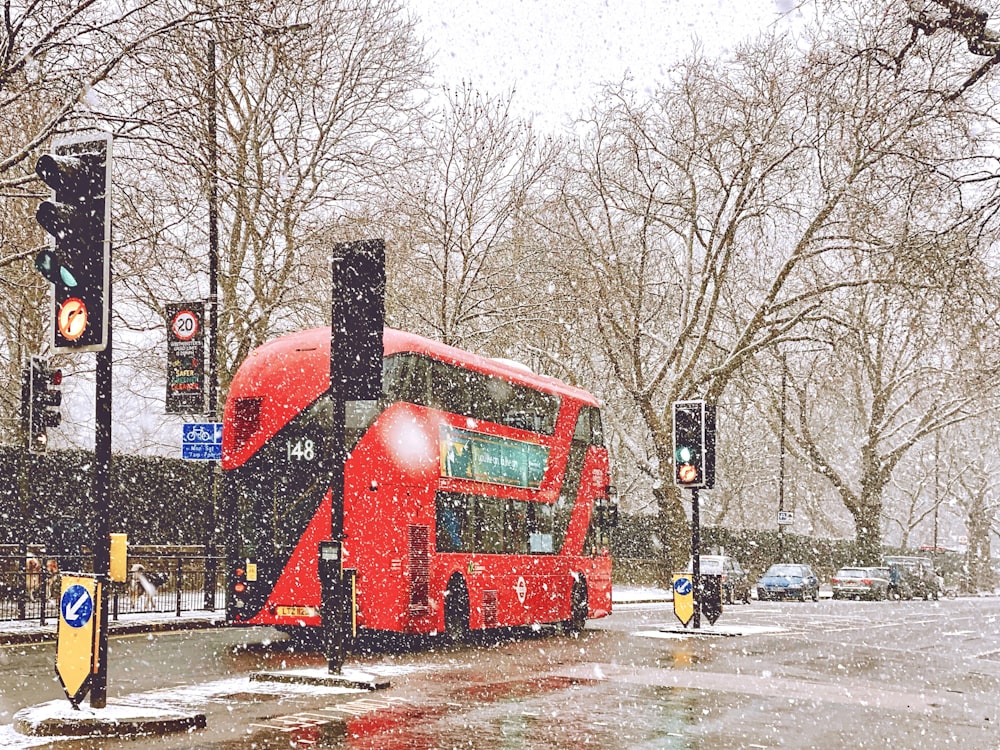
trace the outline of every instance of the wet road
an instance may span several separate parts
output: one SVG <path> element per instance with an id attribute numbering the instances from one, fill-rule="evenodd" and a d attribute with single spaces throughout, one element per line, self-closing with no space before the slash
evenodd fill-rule
<path id="1" fill-rule="evenodd" d="M 373 653 L 353 657 L 348 664 L 387 677 L 391 687 L 372 693 L 248 681 L 247 674 L 258 669 L 323 668 L 321 654 L 294 652 L 271 630 L 196 632 L 111 640 L 110 699 L 205 711 L 209 727 L 194 734 L 125 741 L 70 740 L 53 743 L 57 748 L 254 748 L 679 748 L 723 750 L 730 748 L 1000 748 L 1000 598 L 927 602 L 771 602 L 729 607 L 718 624 L 744 633 L 730 637 L 662 632 L 677 625 L 668 605 L 622 605 L 611 618 L 592 622 L 580 638 L 542 633 L 521 633 L 475 646 L 447 647 L 425 642 L 400 653 L 379 644 Z M 51 675 L 54 646 L 4 648 L 0 654 L 0 723 L 8 724 L 18 708 L 63 697 Z M 0 747 L 45 746 L 52 743 L 16 736 L 7 726 L 0 734 Z"/>

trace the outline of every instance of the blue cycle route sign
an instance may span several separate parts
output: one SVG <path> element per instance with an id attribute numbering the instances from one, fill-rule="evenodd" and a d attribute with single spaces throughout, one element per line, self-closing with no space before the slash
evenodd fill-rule
<path id="1" fill-rule="evenodd" d="M 87 625 L 94 613 L 94 602 L 89 591 L 81 585 L 73 585 L 68 587 L 61 597 L 60 606 L 63 619 L 69 627 L 81 628 Z"/>
<path id="2" fill-rule="evenodd" d="M 183 425 L 182 442 L 182 459 L 189 460 L 221 460 L 222 446 L 222 423 L 188 423 Z"/>

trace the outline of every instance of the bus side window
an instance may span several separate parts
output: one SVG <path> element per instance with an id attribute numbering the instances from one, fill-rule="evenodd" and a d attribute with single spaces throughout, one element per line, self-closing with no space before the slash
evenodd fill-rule
<path id="1" fill-rule="evenodd" d="M 478 419 L 511 426 L 521 426 L 513 424 L 507 420 L 508 405 L 513 392 L 513 386 L 509 383 L 500 378 L 492 376 L 483 376 L 475 385 L 473 392 L 473 410 Z"/>
<path id="2" fill-rule="evenodd" d="M 604 442 L 600 411 L 594 407 L 584 406 L 579 412 L 572 442 L 586 445 L 603 446 Z"/>
<path id="3" fill-rule="evenodd" d="M 553 545 L 552 525 L 553 515 L 553 506 L 546 503 L 528 502 L 527 507 L 527 518 L 529 545 L 529 552 L 534 554 L 543 553 L 550 553 L 554 552 Z"/>
<path id="4" fill-rule="evenodd" d="M 590 415 L 587 407 L 582 407 L 578 415 L 573 438 L 574 443 L 590 444 L 591 435 L 590 422 Z"/>
<path id="5" fill-rule="evenodd" d="M 468 551 L 470 546 L 468 536 L 468 509 L 469 505 L 467 496 L 462 495 L 438 492 L 436 498 L 436 549 L 440 552 L 447 552 Z"/>
<path id="6" fill-rule="evenodd" d="M 527 501 L 508 500 L 506 504 L 505 543 L 505 551 L 514 554 L 524 554 L 528 552 L 528 544 Z"/>
<path id="7" fill-rule="evenodd" d="M 604 437 L 600 409 L 593 407 L 587 407 L 590 417 L 590 444 L 597 446 L 604 446 Z"/>
<path id="8" fill-rule="evenodd" d="M 475 544 L 474 551 L 495 554 L 504 552 L 504 500 L 490 497 L 475 497 L 475 504 L 476 511 L 474 515 L 475 529 Z"/>
<path id="9" fill-rule="evenodd" d="M 435 360 L 431 364 L 431 385 L 429 405 L 434 408 L 464 416 L 471 416 L 471 395 L 469 385 L 469 381 L 475 374 Z"/>
<path id="10" fill-rule="evenodd" d="M 532 389 L 520 386 L 514 386 L 511 398 L 507 401 L 503 421 L 507 425 L 545 434 L 553 434 L 560 403 L 558 397 L 536 391 Z"/>
<path id="11" fill-rule="evenodd" d="M 387 400 L 391 402 L 400 401 L 421 405 L 428 405 L 430 401 L 430 374 L 431 364 L 429 360 L 410 354 L 402 354 L 391 357 L 392 365 L 388 368 L 383 388 Z"/>
<path id="12" fill-rule="evenodd" d="M 561 549 L 563 543 L 565 538 L 574 505 L 574 501 L 568 500 L 564 495 L 560 495 L 552 507 L 552 533 L 554 549 Z"/>

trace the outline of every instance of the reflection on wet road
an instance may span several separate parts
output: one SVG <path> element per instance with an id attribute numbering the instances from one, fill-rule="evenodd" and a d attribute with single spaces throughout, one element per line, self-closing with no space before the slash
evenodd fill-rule
<path id="1" fill-rule="evenodd" d="M 669 605 L 620 607 L 613 617 L 592 624 L 579 638 L 532 631 L 496 635 L 476 645 L 449 647 L 430 641 L 372 649 L 351 659 L 351 666 L 385 677 L 391 686 L 375 692 L 251 681 L 248 674 L 257 670 L 322 668 L 323 654 L 295 650 L 272 631 L 217 631 L 115 643 L 117 670 L 128 678 L 112 684 L 117 699 L 145 705 L 195 708 L 206 713 L 209 727 L 193 734 L 124 741 L 59 740 L 50 744 L 0 733 L 0 748 L 51 746 L 66 750 L 156 747 L 160 750 L 376 749 L 497 748 L 515 750 L 551 750 L 573 747 L 708 750 L 747 748 L 1000 748 L 996 727 L 1000 702 L 1000 599 L 960 600 L 943 602 L 860 603 L 856 602 L 770 603 L 727 608 L 720 623 L 745 635 L 725 637 L 662 632 L 675 625 Z M 23 687 L 50 676 L 51 656 L 41 649 L 5 654 L 4 675 Z M 16 705 L 19 696 L 6 692 L 3 705 Z"/>

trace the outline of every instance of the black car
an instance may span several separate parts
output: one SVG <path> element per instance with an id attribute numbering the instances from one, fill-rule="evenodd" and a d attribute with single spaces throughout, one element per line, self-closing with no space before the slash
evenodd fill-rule
<path id="1" fill-rule="evenodd" d="M 941 591 L 941 583 L 930 559 L 925 557 L 907 556 L 888 556 L 884 558 L 885 565 L 893 572 L 890 589 L 890 595 L 894 598 L 923 598 L 927 600 L 939 598 Z"/>
<path id="2" fill-rule="evenodd" d="M 730 604 L 736 602 L 751 603 L 751 586 L 749 577 L 738 561 L 731 557 L 720 555 L 699 555 L 700 575 L 721 575 L 720 587 L 723 603 Z M 692 562 L 689 558 L 687 572 L 693 572 Z"/>

